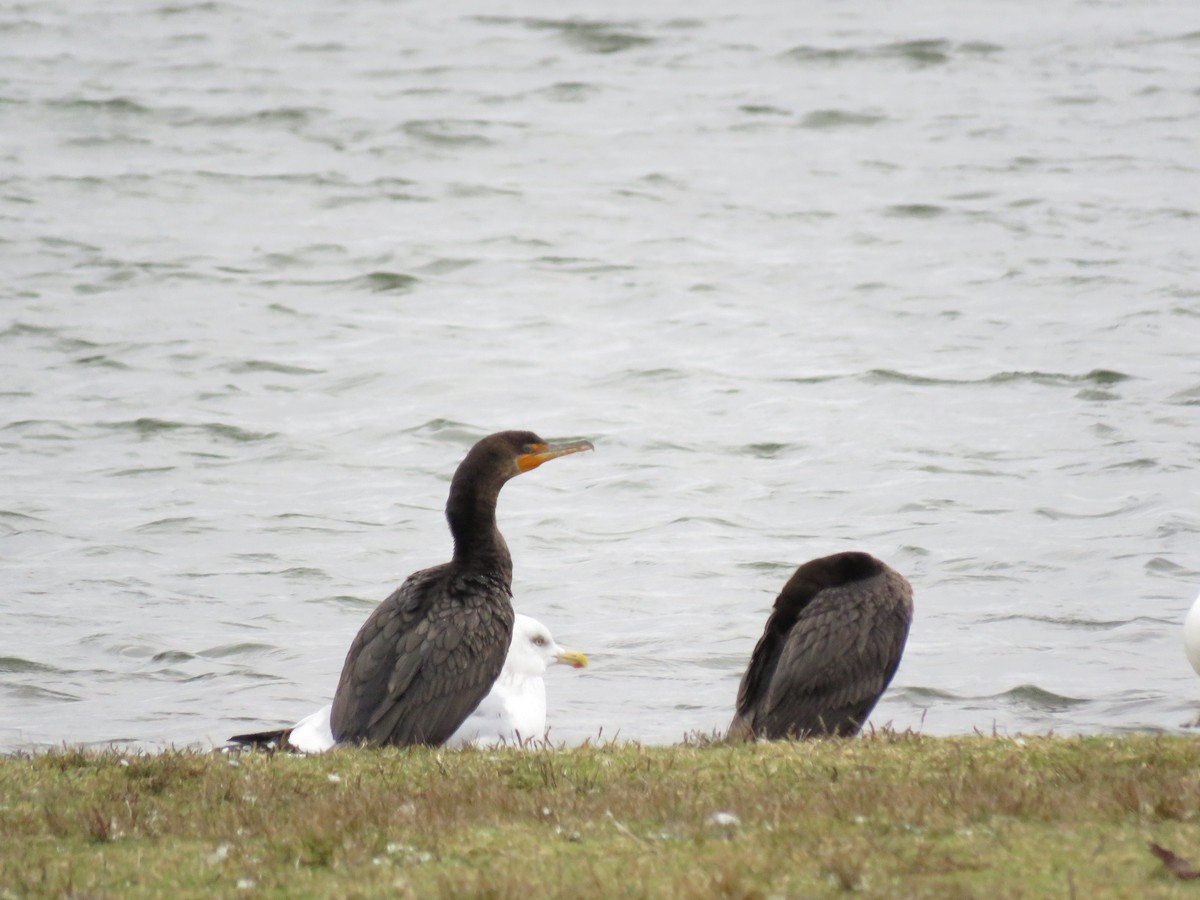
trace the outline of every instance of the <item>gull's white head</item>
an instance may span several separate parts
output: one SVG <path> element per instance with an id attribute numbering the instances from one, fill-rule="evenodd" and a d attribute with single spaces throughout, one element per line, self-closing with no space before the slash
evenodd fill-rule
<path id="1" fill-rule="evenodd" d="M 550 665 L 557 663 L 565 664 L 577 668 L 585 667 L 589 661 L 583 653 L 563 649 L 555 640 L 547 627 L 531 617 L 518 613 L 515 618 L 509 653 L 504 666 L 505 674 L 529 677 L 541 677 Z"/>

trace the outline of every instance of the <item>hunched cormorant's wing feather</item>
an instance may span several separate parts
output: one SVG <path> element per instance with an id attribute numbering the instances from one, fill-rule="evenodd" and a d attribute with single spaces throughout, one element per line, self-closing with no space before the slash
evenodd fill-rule
<path id="1" fill-rule="evenodd" d="M 795 611 L 775 609 L 768 618 L 763 634 L 752 652 L 750 663 L 740 683 L 736 702 L 734 719 L 730 727 L 731 734 L 749 737 L 754 727 L 755 712 L 764 699 L 776 668 L 788 634 L 788 630 L 796 618 Z"/>
<path id="2" fill-rule="evenodd" d="M 821 590 L 798 615 L 780 652 L 772 676 L 754 717 L 754 730 L 767 737 L 828 733 L 850 735 L 858 731 L 896 671 L 907 635 L 910 613 L 908 584 L 895 572 L 887 570 L 870 578 Z"/>
<path id="3" fill-rule="evenodd" d="M 452 563 L 415 573 L 372 613 L 352 643 L 335 696 L 331 717 L 332 732 L 338 741 L 368 741 L 379 744 L 442 744 L 487 694 L 503 666 L 511 634 L 513 617 L 509 590 L 501 581 L 459 573 Z"/>

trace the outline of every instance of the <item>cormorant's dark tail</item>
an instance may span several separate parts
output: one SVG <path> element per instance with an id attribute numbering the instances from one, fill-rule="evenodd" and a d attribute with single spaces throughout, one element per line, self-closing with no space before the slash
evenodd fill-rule
<path id="1" fill-rule="evenodd" d="M 250 749 L 267 750 L 285 749 L 291 728 L 238 735 L 229 738 L 229 743 L 241 745 Z"/>

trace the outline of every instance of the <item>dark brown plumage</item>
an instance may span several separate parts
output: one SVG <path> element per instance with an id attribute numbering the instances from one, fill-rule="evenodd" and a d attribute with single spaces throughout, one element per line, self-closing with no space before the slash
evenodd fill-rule
<path id="1" fill-rule="evenodd" d="M 831 735 L 856 735 L 897 670 L 912 618 L 912 589 L 906 578 L 865 552 L 845 552 L 813 560 L 800 566 L 780 593 L 740 685 L 730 737 L 771 739 Z"/>
<path id="2" fill-rule="evenodd" d="M 331 730 L 337 742 L 365 742 L 384 745 L 440 744 L 450 737 L 490 690 L 503 665 L 510 641 L 514 615 L 511 603 L 512 562 L 506 543 L 496 527 L 495 510 L 499 492 L 507 480 L 552 458 L 593 448 L 587 441 L 552 446 L 531 432 L 513 431 L 493 434 L 474 445 L 457 469 L 450 488 L 446 514 L 455 545 L 452 561 L 413 574 L 372 613 L 356 636 L 348 652 L 331 710 Z"/>

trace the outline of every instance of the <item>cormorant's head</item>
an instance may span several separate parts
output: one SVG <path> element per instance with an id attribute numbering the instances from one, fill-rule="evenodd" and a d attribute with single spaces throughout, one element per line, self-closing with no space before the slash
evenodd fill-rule
<path id="1" fill-rule="evenodd" d="M 476 443 L 463 461 L 461 468 L 481 473 L 485 472 L 506 480 L 524 472 L 529 471 L 554 458 L 595 448 L 587 441 L 552 444 L 530 431 L 505 431 L 490 435 Z M 475 476 L 483 481 L 484 475 Z"/>
<path id="2" fill-rule="evenodd" d="M 775 603 L 775 609 L 786 609 L 799 613 L 823 590 L 844 585 L 874 577 L 885 569 L 883 563 L 866 553 L 855 551 L 847 551 L 809 561 L 800 566 L 785 585 Z"/>
<path id="3" fill-rule="evenodd" d="M 557 457 L 593 449 L 593 445 L 586 441 L 553 444 L 528 431 L 504 431 L 487 436 L 474 445 L 460 464 L 453 480 L 451 496 L 462 494 L 493 498 L 506 481 Z"/>

